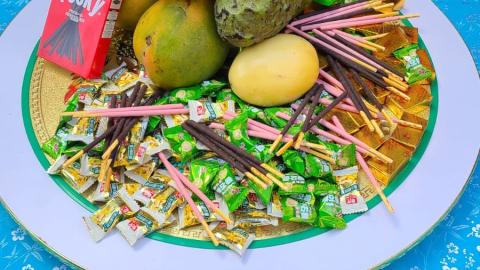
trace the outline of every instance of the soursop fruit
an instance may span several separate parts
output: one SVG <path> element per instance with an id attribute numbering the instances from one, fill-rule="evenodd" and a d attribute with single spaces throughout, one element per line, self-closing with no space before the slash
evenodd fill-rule
<path id="1" fill-rule="evenodd" d="M 260 42 L 279 33 L 295 16 L 302 12 L 305 6 L 312 2 L 309 0 L 217 0 L 215 6 L 215 16 L 218 31 L 221 37 L 236 47 L 247 47 Z"/>

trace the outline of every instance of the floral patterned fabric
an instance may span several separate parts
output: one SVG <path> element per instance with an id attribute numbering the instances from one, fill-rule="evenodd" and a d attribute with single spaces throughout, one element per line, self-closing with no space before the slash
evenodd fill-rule
<path id="1" fill-rule="evenodd" d="M 449 215 L 434 229 L 432 233 L 400 258 L 383 269 L 399 269 L 422 270 L 438 269 L 445 270 L 461 270 L 465 269 L 480 270 L 480 165 L 475 170 L 465 193 Z M 6 210 L 0 206 L 0 270 L 18 269 L 25 270 L 38 270 L 42 269 L 65 270 L 70 269 L 55 257 L 42 248 L 40 244 L 35 241 L 11 218 Z M 480 39 L 478 34 L 480 30 L 480 0 L 433 0 L 437 5 L 449 18 L 461 34 L 470 49 L 480 70 Z M 30 0 L 0 0 L 0 34 L 17 13 L 27 4 Z"/>

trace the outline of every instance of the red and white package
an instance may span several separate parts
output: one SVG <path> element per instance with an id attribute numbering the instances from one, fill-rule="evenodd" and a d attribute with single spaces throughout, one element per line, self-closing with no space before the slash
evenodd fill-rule
<path id="1" fill-rule="evenodd" d="M 101 76 L 115 26 L 122 0 L 52 0 L 43 33 L 40 42 L 38 54 L 41 57 L 85 78 L 96 78 Z"/>

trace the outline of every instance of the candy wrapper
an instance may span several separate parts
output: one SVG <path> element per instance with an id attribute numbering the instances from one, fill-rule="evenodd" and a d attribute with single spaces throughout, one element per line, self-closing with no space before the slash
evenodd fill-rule
<path id="1" fill-rule="evenodd" d="M 135 202 L 127 193 L 123 188 L 117 192 L 116 196 L 109 201 L 105 205 L 90 216 L 83 218 L 92 239 L 97 242 L 104 238 L 108 232 L 110 232 L 118 223 L 121 219 L 131 217 L 139 210 L 139 206 Z"/>
<path id="2" fill-rule="evenodd" d="M 340 203 L 342 210 L 342 214 L 351 214 L 364 212 L 368 210 L 365 200 L 360 193 L 359 187 L 357 181 L 358 167 L 354 166 L 346 169 L 334 171 L 333 175 L 335 176 L 338 185 L 340 189 Z"/>
<path id="3" fill-rule="evenodd" d="M 288 150 L 282 156 L 285 165 L 293 171 L 307 178 L 311 177 L 322 178 L 330 178 L 332 173 L 332 169 L 330 163 L 313 155 L 293 150 Z"/>
<path id="4" fill-rule="evenodd" d="M 75 86 L 75 90 L 77 95 L 78 95 L 78 101 L 88 106 L 90 106 L 99 95 L 100 94 L 100 90 L 107 82 L 108 81 L 98 79 L 100 80 L 84 80 L 79 84 Z"/>
<path id="5" fill-rule="evenodd" d="M 269 121 L 268 125 L 269 124 L 277 128 L 282 128 L 286 125 L 288 121 L 284 119 L 277 116 L 276 113 L 281 112 L 281 113 L 285 113 L 288 115 L 292 115 L 294 111 L 290 108 L 271 107 L 273 108 L 267 108 L 264 110 L 267 118 Z"/>
<path id="6" fill-rule="evenodd" d="M 107 71 L 104 75 L 116 86 L 117 86 L 119 91 L 122 92 L 131 88 L 140 80 L 140 78 L 139 74 L 133 72 L 129 72 L 127 64 L 124 62 L 118 67 L 114 69 Z"/>
<path id="7" fill-rule="evenodd" d="M 279 189 L 278 192 L 280 195 L 303 194 L 308 193 L 317 195 L 323 193 L 327 190 L 331 189 L 333 185 L 325 185 L 328 183 L 320 179 L 307 179 L 300 175 L 293 172 L 285 173 L 285 177 L 281 180 L 290 188 L 287 190 Z"/>
<path id="8" fill-rule="evenodd" d="M 188 120 L 189 120 L 189 115 L 179 114 L 175 114 L 177 115 L 165 115 L 164 118 L 166 126 L 169 128 L 181 125 L 183 123 Z"/>
<path id="9" fill-rule="evenodd" d="M 269 153 L 269 151 L 270 145 L 266 145 L 258 143 L 257 143 L 252 146 L 247 148 L 246 151 L 251 154 L 257 159 L 262 162 L 265 163 L 269 162 L 275 155 L 274 153 Z"/>
<path id="10" fill-rule="evenodd" d="M 272 226 L 278 226 L 278 219 L 274 217 L 270 216 L 263 210 L 248 208 L 249 209 L 242 210 L 237 213 L 235 221 L 235 227 L 248 228 L 252 227 L 267 226 L 271 225 Z"/>
<path id="11" fill-rule="evenodd" d="M 342 208 L 341 208 L 338 196 L 338 190 L 329 192 L 323 196 L 320 200 L 318 207 L 318 217 L 315 225 L 322 228 L 326 228 L 343 229 L 346 227 L 346 223 L 342 215 Z"/>
<path id="12" fill-rule="evenodd" d="M 136 215 L 117 224 L 116 228 L 118 229 L 121 234 L 127 241 L 132 246 L 140 239 L 152 232 L 167 226 L 175 222 L 175 216 L 170 216 L 162 225 L 157 221 L 155 217 L 155 213 L 150 209 L 143 206 Z"/>
<path id="13" fill-rule="evenodd" d="M 175 154 L 179 156 L 181 160 L 186 161 L 190 160 L 197 155 L 199 151 L 197 143 L 193 137 L 180 126 L 165 129 L 163 133 L 165 137 L 168 141 L 171 147 Z"/>
<path id="14" fill-rule="evenodd" d="M 155 132 L 152 136 L 148 136 L 145 138 L 143 143 L 148 143 L 145 147 L 145 154 L 148 156 L 152 156 L 166 150 L 170 150 L 171 149 L 170 145 L 166 139 L 162 136 L 160 132 Z"/>
<path id="15" fill-rule="evenodd" d="M 70 133 L 65 136 L 65 140 L 68 141 L 78 141 L 87 144 L 91 143 L 94 139 L 94 134 L 98 124 L 98 119 L 94 117 L 86 118 L 88 117 L 84 118 L 80 118 L 77 123 L 73 126 L 71 133 Z"/>
<path id="16" fill-rule="evenodd" d="M 90 197 L 92 202 L 105 202 L 115 196 L 119 190 L 123 187 L 122 183 L 121 183 L 115 180 L 117 179 L 112 179 L 110 182 L 110 188 L 108 192 L 106 191 L 105 184 L 107 184 L 103 182 L 99 182 L 95 190 Z M 113 175 L 112 178 L 114 178 Z"/>
<path id="17" fill-rule="evenodd" d="M 408 84 L 412 84 L 419 81 L 432 78 L 433 74 L 432 71 L 427 68 L 421 64 L 419 56 L 417 54 L 418 44 L 414 44 L 401 49 L 394 52 L 395 57 L 399 59 L 404 63 L 406 71 L 406 77 Z"/>
<path id="18" fill-rule="evenodd" d="M 169 92 L 167 96 L 161 99 L 157 104 L 172 104 L 181 103 L 186 104 L 192 100 L 198 100 L 220 90 L 228 84 L 220 81 L 212 80 L 210 81 L 205 81 L 198 85 L 190 87 L 185 88 L 181 88 L 175 89 Z"/>
<path id="19" fill-rule="evenodd" d="M 81 160 L 80 174 L 84 176 L 96 176 L 98 177 L 100 170 L 102 162 L 100 158 L 88 156 L 89 155 L 84 155 Z"/>
<path id="20" fill-rule="evenodd" d="M 218 91 L 227 85 L 226 83 L 214 80 L 209 81 L 205 81 L 198 85 L 186 88 L 179 88 L 168 92 L 167 96 L 160 99 L 155 103 L 156 105 L 169 104 L 175 104 L 179 103 L 186 104 L 192 100 L 198 100 L 209 95 Z M 149 122 L 148 131 L 152 131 L 157 127 L 161 120 L 160 116 L 151 116 Z"/>
<path id="21" fill-rule="evenodd" d="M 283 218 L 282 206 L 281 199 L 280 195 L 276 192 L 275 191 L 272 195 L 272 199 L 270 203 L 267 206 L 267 214 L 270 216 L 281 218 Z"/>
<path id="22" fill-rule="evenodd" d="M 235 252 L 241 256 L 243 255 L 250 245 L 255 239 L 255 234 L 247 232 L 247 231 L 239 227 L 236 227 L 230 230 L 224 227 L 214 230 L 214 234 L 218 239 L 221 244 L 227 247 Z"/>
<path id="23" fill-rule="evenodd" d="M 283 219 L 285 221 L 313 224 L 317 216 L 314 206 L 310 202 L 306 202 L 289 197 L 283 197 L 281 200 L 282 205 Z"/>
<path id="24" fill-rule="evenodd" d="M 242 203 L 248 195 L 248 189 L 245 187 L 237 183 L 235 174 L 231 166 L 227 164 L 223 164 L 220 169 L 220 170 L 212 183 L 212 188 L 224 198 L 230 212 L 235 211 Z"/>
<path id="25" fill-rule="evenodd" d="M 66 150 L 67 146 L 67 140 L 66 138 L 68 134 L 70 134 L 72 127 L 68 125 L 65 125 L 65 126 L 58 128 L 54 136 L 45 142 L 42 146 L 42 150 L 49 156 L 54 159 L 56 159 Z"/>
<path id="26" fill-rule="evenodd" d="M 255 143 L 248 135 L 248 113 L 243 113 L 238 115 L 234 118 L 230 120 L 225 123 L 225 128 L 229 136 L 231 142 L 235 145 L 245 149 L 253 147 Z"/>
<path id="27" fill-rule="evenodd" d="M 173 181 L 171 177 L 167 171 L 159 169 L 153 174 L 133 196 L 134 199 L 144 205 L 147 205 L 153 197 L 167 189 L 169 182 Z"/>
<path id="28" fill-rule="evenodd" d="M 146 207 L 153 210 L 154 216 L 158 223 L 162 224 L 172 215 L 173 211 L 177 209 L 180 205 L 184 203 L 184 200 L 180 194 L 172 187 L 168 187 L 168 188 L 154 196 L 150 201 Z"/>
<path id="29" fill-rule="evenodd" d="M 154 172 L 157 166 L 156 162 L 152 160 L 142 165 L 138 166 L 131 170 L 126 171 L 125 174 L 126 176 L 140 184 L 144 185 L 150 177 Z"/>
<path id="30" fill-rule="evenodd" d="M 40 42 L 38 54 L 39 56 L 83 77 L 90 78 L 100 77 L 102 72 L 110 44 L 117 17 L 122 1 L 105 0 L 89 1 L 65 1 L 53 0 L 51 3 L 43 33 Z"/>
<path id="31" fill-rule="evenodd" d="M 235 112 L 235 105 L 233 101 L 226 101 L 218 103 L 213 103 L 209 101 L 203 101 L 190 100 L 188 103 L 190 119 L 196 122 L 207 122 L 223 118 L 226 112 L 231 112 L 231 113 Z"/>
<path id="32" fill-rule="evenodd" d="M 273 185 L 271 185 L 266 188 L 265 189 L 259 186 L 255 183 L 252 181 L 248 181 L 248 186 L 254 191 L 257 198 L 257 199 L 261 200 L 261 201 L 264 205 L 268 205 L 268 204 L 270 201 L 273 191 Z"/>
<path id="33" fill-rule="evenodd" d="M 82 193 L 84 192 L 96 182 L 96 179 L 92 177 L 86 176 L 82 176 L 80 173 L 80 166 L 81 166 L 79 162 L 75 162 L 70 166 L 61 170 L 61 174 L 62 174 L 66 182 L 76 190 L 77 192 Z"/>
<path id="34" fill-rule="evenodd" d="M 249 209 L 253 209 L 262 210 L 266 209 L 266 204 L 265 204 L 258 198 L 257 194 L 251 191 L 250 191 L 247 197 L 242 204 L 238 211 L 244 211 Z"/>
<path id="35" fill-rule="evenodd" d="M 189 177 L 190 181 L 196 185 L 203 193 L 210 193 L 210 184 L 215 178 L 215 177 L 220 170 L 220 165 L 217 161 L 213 160 L 195 160 L 191 162 L 190 167 Z"/>
<path id="36" fill-rule="evenodd" d="M 67 155 L 62 155 L 55 160 L 48 169 L 47 172 L 48 174 L 52 175 L 59 174 L 62 167 L 65 162 L 67 161 L 68 157 Z"/>
<path id="37" fill-rule="evenodd" d="M 180 229 L 182 229 L 200 224 L 193 211 L 189 204 L 186 204 L 179 207 L 178 212 L 178 225 Z M 198 201 L 200 202 L 196 202 L 196 206 L 204 218 L 207 223 L 215 222 L 217 221 L 221 221 L 222 219 L 211 211 L 203 201 Z M 220 204 L 217 200 L 212 202 L 219 208 Z"/>

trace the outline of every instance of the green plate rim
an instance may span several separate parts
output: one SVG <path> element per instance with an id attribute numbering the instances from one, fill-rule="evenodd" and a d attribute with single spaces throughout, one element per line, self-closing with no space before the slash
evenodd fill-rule
<path id="1" fill-rule="evenodd" d="M 427 148 L 434 130 L 438 112 L 438 101 L 439 97 L 438 88 L 438 77 L 431 84 L 432 99 L 429 120 L 424 134 L 421 141 L 411 159 L 399 173 L 392 180 L 390 185 L 385 188 L 384 192 L 388 196 L 402 184 L 417 165 Z M 24 77 L 22 88 L 22 114 L 25 130 L 33 151 L 44 169 L 47 170 L 50 164 L 42 150 L 37 139 L 34 132 L 30 115 L 29 96 L 31 78 L 37 58 L 38 42 L 30 57 Z M 270 247 L 295 242 L 316 236 L 329 231 L 329 229 L 311 228 L 304 231 L 284 236 L 254 241 L 250 247 L 251 249 Z M 148 238 L 172 244 L 183 246 L 206 249 L 226 249 L 223 247 L 216 247 L 209 241 L 182 238 L 162 233 L 156 232 L 149 235 Z M 89 211 L 93 212 L 99 208 L 87 200 L 64 181 L 61 176 L 51 175 L 52 180 L 71 198 Z M 378 195 L 367 202 L 368 208 L 371 209 L 378 205 L 381 201 Z M 363 214 L 347 215 L 345 219 L 348 223 Z M 423 40 L 419 37 L 419 44 L 420 48 L 427 50 Z M 410 25 L 407 21 L 403 23 Z"/>

